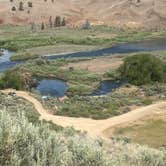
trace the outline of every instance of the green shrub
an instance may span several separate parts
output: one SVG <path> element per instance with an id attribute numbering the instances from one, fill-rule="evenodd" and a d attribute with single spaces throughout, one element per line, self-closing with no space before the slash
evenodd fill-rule
<path id="1" fill-rule="evenodd" d="M 38 54 L 34 54 L 33 52 L 33 54 L 25 51 L 23 53 L 19 53 L 19 52 L 14 55 L 10 58 L 12 61 L 21 61 L 25 60 L 38 58 L 40 56 Z"/>
<path id="2" fill-rule="evenodd" d="M 156 82 L 164 82 L 166 78 L 165 70 L 165 63 L 156 57 L 149 54 L 135 54 L 137 55 L 127 57 L 124 61 L 124 63 L 119 69 L 121 77 L 126 79 L 131 83 L 135 84 L 136 85 L 141 85 Z"/>
<path id="3" fill-rule="evenodd" d="M 1 78 L 0 81 L 0 88 L 3 89 L 8 88 L 12 88 L 18 90 L 23 89 L 25 85 L 25 84 L 24 80 L 18 72 L 9 70 L 8 72 L 7 70 Z"/>

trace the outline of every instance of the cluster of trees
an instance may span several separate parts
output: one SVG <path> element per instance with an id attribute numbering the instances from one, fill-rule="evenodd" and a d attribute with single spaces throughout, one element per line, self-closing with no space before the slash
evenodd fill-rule
<path id="1" fill-rule="evenodd" d="M 120 74 L 121 78 L 126 79 L 131 83 L 136 85 L 140 85 L 147 84 L 155 82 L 166 82 L 166 63 L 162 61 L 158 58 L 150 54 L 135 54 L 137 55 L 127 57 L 124 61 L 124 63 L 119 69 Z"/>
<path id="2" fill-rule="evenodd" d="M 61 16 L 56 16 L 54 20 L 51 15 L 49 18 L 49 25 L 51 28 L 54 27 L 66 26 L 66 19 L 65 17 L 61 18 Z M 20 11 L 24 11 L 24 5 L 23 1 L 20 1 L 19 3 L 18 10 Z M 33 7 L 33 3 L 30 1 L 28 1 L 27 4 L 29 8 L 32 8 Z M 45 29 L 46 25 L 43 21 L 41 24 L 41 29 L 43 30 Z M 16 6 L 13 6 L 11 10 L 14 11 L 16 11 L 17 10 Z M 34 29 L 34 24 L 33 22 L 32 29 Z M 10 2 L 12 2 L 15 0 L 10 0 Z M 54 2 L 54 0 L 51 0 L 51 2 Z M 43 0 L 46 2 L 47 2 L 47 0 Z M 29 10 L 28 13 L 30 12 Z"/>
<path id="3" fill-rule="evenodd" d="M 24 9 L 24 5 L 23 1 L 20 1 L 19 4 L 18 10 L 21 11 L 25 10 Z M 27 2 L 28 7 L 32 8 L 33 7 L 33 3 L 30 1 Z M 16 11 L 16 7 L 14 5 L 12 8 L 12 11 Z M 10 0 L 10 2 L 13 2 L 15 0 Z M 54 3 L 54 0 L 51 0 L 52 3 Z M 47 2 L 47 0 L 43 0 L 46 2 Z"/>
<path id="4" fill-rule="evenodd" d="M 49 18 L 49 26 L 50 28 L 57 27 L 66 26 L 66 18 L 65 17 L 61 18 L 60 16 L 56 16 L 54 20 L 51 15 Z M 41 29 L 44 30 L 45 29 L 45 25 L 43 21 L 41 24 Z"/>
<path id="5" fill-rule="evenodd" d="M 20 11 L 24 11 L 24 4 L 21 0 L 19 3 L 18 10 Z M 28 7 L 31 8 L 33 7 L 33 3 L 29 1 L 30 2 L 27 2 Z M 16 11 L 16 9 L 17 11 L 16 6 L 13 6 L 11 10 L 14 11 Z M 13 0 L 9 0 L 12 2 L 13 2 Z"/>

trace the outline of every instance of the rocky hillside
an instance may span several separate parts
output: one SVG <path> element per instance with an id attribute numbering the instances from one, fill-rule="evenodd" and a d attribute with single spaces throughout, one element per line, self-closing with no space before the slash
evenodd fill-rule
<path id="1" fill-rule="evenodd" d="M 67 19 L 69 25 L 75 26 L 84 23 L 88 19 L 91 23 L 96 24 L 104 24 L 122 27 L 126 26 L 134 28 L 136 27 L 157 28 L 166 28 L 166 0 L 83 0 L 26 0 L 22 0 L 23 4 L 22 5 L 22 10 L 20 10 L 20 4 L 21 0 L 0 0 L 0 23 L 2 24 L 6 23 L 19 24 L 26 24 L 32 22 L 40 23 L 43 22 L 48 22 L 50 16 L 55 17 L 58 15 Z M 32 2 L 32 4 L 28 4 L 28 2 Z"/>

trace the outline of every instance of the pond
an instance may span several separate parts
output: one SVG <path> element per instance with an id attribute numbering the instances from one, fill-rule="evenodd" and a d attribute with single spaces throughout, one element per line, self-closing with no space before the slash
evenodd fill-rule
<path id="1" fill-rule="evenodd" d="M 56 79 L 44 79 L 40 81 L 37 87 L 36 88 L 37 91 L 43 96 L 60 97 L 64 97 L 66 95 L 67 89 L 67 83 L 65 81 Z M 102 81 L 98 89 L 93 92 L 90 96 L 98 96 L 105 95 L 109 93 L 118 88 L 119 88 L 127 82 L 123 81 L 116 81 L 104 80 L 106 81 Z"/>
<path id="2" fill-rule="evenodd" d="M 119 88 L 126 83 L 128 82 L 124 81 L 118 81 L 104 80 L 106 81 L 102 81 L 98 89 L 94 91 L 91 95 L 92 96 L 98 96 L 105 95 L 112 92 L 114 90 L 118 88 Z"/>
<path id="3" fill-rule="evenodd" d="M 39 82 L 39 83 L 37 87 L 36 88 L 37 92 L 38 90 L 42 96 L 60 97 L 64 97 L 66 93 L 67 89 L 67 85 L 65 81 L 60 80 L 56 79 L 44 79 L 40 81 Z"/>

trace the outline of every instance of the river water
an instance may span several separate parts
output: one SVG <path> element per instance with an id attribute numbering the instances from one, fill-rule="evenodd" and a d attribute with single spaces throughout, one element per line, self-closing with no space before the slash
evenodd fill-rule
<path id="1" fill-rule="evenodd" d="M 85 52 L 79 52 L 70 54 L 50 56 L 44 58 L 48 59 L 69 58 L 90 57 L 93 57 L 109 55 L 121 53 L 121 54 L 128 53 L 144 51 L 149 51 L 166 50 L 166 39 L 156 39 L 158 40 L 154 40 L 146 41 L 129 43 L 119 44 L 109 48 L 106 48 L 98 50 Z M 54 79 L 56 80 L 48 79 L 44 79 L 40 81 L 36 89 L 42 94 L 40 95 L 49 95 L 55 97 L 63 97 L 65 94 L 67 90 L 67 85 L 65 81 Z M 108 93 L 112 92 L 112 90 L 120 87 L 124 83 L 113 81 L 103 81 L 100 86 L 96 91 L 91 94 L 94 95 L 104 95 Z M 2 57 L 1 55 L 0 58 L 0 72 L 3 72 L 22 62 L 14 62 L 10 61 L 10 57 L 15 53 L 4 49 Z"/>

